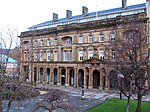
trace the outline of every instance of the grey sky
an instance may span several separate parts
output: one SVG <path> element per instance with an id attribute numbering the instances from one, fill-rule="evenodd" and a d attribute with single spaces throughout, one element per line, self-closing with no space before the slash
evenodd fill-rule
<path id="1" fill-rule="evenodd" d="M 4 26 L 10 26 L 18 29 L 20 31 L 18 32 L 26 31 L 28 27 L 42 22 L 47 21 L 52 19 L 52 14 L 53 12 L 58 14 L 60 19 L 66 16 L 66 10 L 70 10 L 74 13 L 72 14 L 75 15 L 81 14 L 81 10 L 82 6 L 84 6 L 88 7 L 89 12 L 92 12 L 98 10 L 108 9 L 116 7 L 121 7 L 121 1 L 123 0 L 0 0 L 0 26 L 6 27 Z M 146 2 L 146 0 L 127 0 L 127 5 L 137 4 Z M 97 5 L 97 9 L 96 7 Z"/>

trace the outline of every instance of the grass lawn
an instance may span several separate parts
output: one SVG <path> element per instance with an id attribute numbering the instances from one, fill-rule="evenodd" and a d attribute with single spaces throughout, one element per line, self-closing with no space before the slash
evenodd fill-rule
<path id="1" fill-rule="evenodd" d="M 126 110 L 127 100 L 121 100 L 116 98 L 112 98 L 114 99 L 111 99 L 104 103 L 87 111 L 88 112 L 125 112 Z M 150 112 L 150 102 L 142 102 L 142 112 Z M 135 101 L 131 100 L 130 107 L 130 112 L 135 112 L 137 104 L 137 101 Z"/>

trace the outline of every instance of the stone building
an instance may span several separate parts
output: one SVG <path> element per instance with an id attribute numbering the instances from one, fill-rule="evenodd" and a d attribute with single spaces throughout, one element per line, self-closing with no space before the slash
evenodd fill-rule
<path id="1" fill-rule="evenodd" d="M 58 14 L 53 13 L 53 20 L 45 22 L 35 25 L 29 28 L 30 31 L 22 32 L 20 38 L 21 42 L 21 71 L 28 71 L 28 76 L 26 77 L 30 82 L 47 84 L 54 85 L 62 85 L 67 86 L 80 87 L 83 85 L 87 88 L 98 88 L 107 90 L 108 89 L 116 87 L 117 72 L 113 69 L 112 64 L 116 60 L 115 53 L 115 49 L 112 48 L 110 43 L 116 40 L 116 29 L 118 29 L 120 22 L 126 19 L 130 19 L 137 18 L 135 19 L 144 18 L 149 18 L 149 1 L 147 0 L 146 3 L 139 4 L 128 6 L 126 4 L 126 0 L 122 0 L 122 7 L 100 11 L 88 13 L 88 8 L 84 6 L 82 8 L 82 15 L 72 16 L 72 11 L 68 10 L 66 12 L 66 18 L 58 19 Z"/>

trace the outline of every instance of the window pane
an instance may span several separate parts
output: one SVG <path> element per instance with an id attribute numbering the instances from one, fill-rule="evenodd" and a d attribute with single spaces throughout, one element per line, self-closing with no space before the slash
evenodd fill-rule
<path id="1" fill-rule="evenodd" d="M 93 51 L 88 51 L 88 59 L 94 58 L 93 57 Z"/>
<path id="2" fill-rule="evenodd" d="M 47 51 L 47 61 L 50 61 L 50 51 Z"/>
<path id="3" fill-rule="evenodd" d="M 83 61 L 83 51 L 79 51 L 79 61 Z"/>
<path id="4" fill-rule="evenodd" d="M 92 43 L 93 41 L 93 37 L 91 36 L 90 35 L 88 39 L 89 43 Z"/>
<path id="5" fill-rule="evenodd" d="M 83 43 L 83 36 L 79 36 L 79 43 Z"/>
<path id="6" fill-rule="evenodd" d="M 55 50 L 54 55 L 54 61 L 57 61 L 58 59 L 58 54 Z"/>
<path id="7" fill-rule="evenodd" d="M 103 60 L 104 60 L 104 50 L 100 50 L 99 53 L 99 58 Z"/>

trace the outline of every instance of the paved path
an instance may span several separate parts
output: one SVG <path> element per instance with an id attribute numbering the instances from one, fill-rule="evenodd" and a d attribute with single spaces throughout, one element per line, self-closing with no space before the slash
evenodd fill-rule
<path id="1" fill-rule="evenodd" d="M 61 86 L 55 86 L 43 85 L 45 86 L 41 85 L 36 86 L 39 88 L 49 89 L 51 88 L 60 89 L 64 91 L 68 92 L 71 103 L 72 104 L 76 107 L 78 108 L 78 112 L 82 112 L 87 110 L 100 104 L 104 102 L 108 99 L 116 97 L 119 98 L 119 95 L 117 93 L 113 92 L 108 93 L 104 91 L 102 92 L 101 92 L 97 89 L 85 89 L 84 95 L 85 93 L 85 99 L 83 100 L 81 100 L 82 89 L 81 88 L 77 88 Z M 20 103 L 14 102 L 13 103 L 12 108 L 11 106 L 11 111 L 9 112 L 31 112 L 32 108 L 33 108 L 35 103 L 42 99 L 40 96 L 39 97 L 24 101 Z M 145 96 L 147 97 L 143 97 L 143 100 L 148 101 L 150 102 L 150 96 Z M 5 112 L 6 105 L 6 101 L 2 103 L 4 104 L 3 106 Z M 19 108 L 15 105 L 22 105 L 20 106 L 19 107 Z M 44 112 L 42 111 L 35 111 L 38 112 Z M 60 110 L 57 111 L 60 112 Z M 46 112 L 48 111 L 43 111 Z"/>

